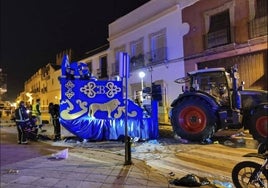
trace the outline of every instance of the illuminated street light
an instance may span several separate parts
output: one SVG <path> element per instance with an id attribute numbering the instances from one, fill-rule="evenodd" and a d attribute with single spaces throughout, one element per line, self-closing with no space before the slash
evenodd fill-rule
<path id="1" fill-rule="evenodd" d="M 139 71 L 139 76 L 141 79 L 141 89 L 142 91 L 144 87 L 143 84 L 143 79 L 145 76 L 145 74 L 142 70 L 140 73 Z"/>
<path id="2" fill-rule="evenodd" d="M 143 90 L 144 88 L 143 79 L 145 76 L 145 74 L 142 70 L 140 73 L 139 71 L 139 76 L 141 79 L 141 87 L 140 98 L 140 102 L 143 102 Z"/>

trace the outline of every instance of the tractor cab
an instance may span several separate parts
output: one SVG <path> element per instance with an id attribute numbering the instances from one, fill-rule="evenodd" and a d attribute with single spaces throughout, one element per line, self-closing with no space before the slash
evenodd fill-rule
<path id="1" fill-rule="evenodd" d="M 226 72 L 224 68 L 212 68 L 208 69 L 205 69 L 189 72 L 185 78 L 181 78 L 174 81 L 180 83 L 185 83 L 185 87 L 184 91 L 199 92 L 204 93 L 207 95 L 211 96 L 217 100 L 217 102 L 224 106 L 230 106 L 231 104 L 231 100 L 230 102 L 231 96 L 232 80 L 230 77 L 230 73 Z"/>

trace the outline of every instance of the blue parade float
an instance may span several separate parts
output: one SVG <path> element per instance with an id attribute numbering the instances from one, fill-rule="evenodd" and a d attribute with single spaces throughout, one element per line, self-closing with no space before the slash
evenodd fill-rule
<path id="1" fill-rule="evenodd" d="M 75 62 L 69 63 L 68 56 L 64 56 L 61 67 L 62 75 L 60 76 L 61 90 L 60 113 L 60 124 L 73 134 L 81 139 L 86 139 L 90 141 L 117 140 L 125 136 L 126 130 L 129 137 L 143 140 L 158 139 L 157 101 L 152 101 L 151 114 L 145 113 L 144 109 L 131 100 L 123 98 L 123 81 L 103 80 L 97 80 L 88 70 L 87 64 L 80 62 Z M 125 104 L 127 100 L 127 106 Z"/>

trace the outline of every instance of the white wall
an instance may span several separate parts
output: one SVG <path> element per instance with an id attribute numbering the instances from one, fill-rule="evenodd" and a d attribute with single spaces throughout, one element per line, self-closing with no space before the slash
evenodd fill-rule
<path id="1" fill-rule="evenodd" d="M 126 45 L 126 50 L 129 54 L 130 50 L 130 42 L 138 39 L 144 36 L 144 53 L 150 52 L 150 46 L 149 35 L 162 29 L 166 29 L 167 44 L 166 45 L 168 50 L 167 54 L 168 58 L 167 64 L 163 64 L 159 65 L 153 67 L 152 76 L 152 81 L 160 80 L 164 80 L 165 85 L 165 89 L 167 93 L 167 105 L 169 105 L 178 95 L 181 91 L 181 86 L 175 83 L 174 80 L 185 75 L 184 71 L 183 52 L 183 35 L 188 32 L 188 25 L 182 23 L 181 15 L 181 11 L 176 3 L 171 6 L 170 1 L 167 1 L 168 7 L 163 1 L 160 5 L 158 1 L 151 1 L 149 6 L 147 5 L 142 8 L 134 10 L 135 13 L 129 14 L 121 18 L 108 26 L 111 30 L 109 38 L 110 42 L 110 49 L 112 52 L 114 48 L 124 45 Z M 138 74 L 141 70 L 136 71 L 131 73 L 129 80 L 129 84 L 140 83 L 141 79 L 140 79 Z M 143 16 L 143 21 L 139 16 L 140 22 L 136 23 L 133 14 L 138 15 L 145 11 L 148 15 L 150 11 L 154 12 L 154 15 L 145 19 Z M 145 68 L 143 70 L 146 74 L 143 80 L 146 86 L 150 85 L 151 81 L 151 74 L 149 70 Z M 122 30 L 116 28 L 119 24 L 123 24 L 127 22 L 137 24 L 130 26 L 127 28 L 121 26 Z M 159 6 L 163 5 L 167 9 L 160 9 Z M 161 11 L 157 12 L 153 9 L 155 8 Z M 115 57 L 110 56 L 110 60 Z M 142 9 L 146 7 L 146 10 Z M 131 96 L 132 93 L 129 92 Z M 134 21 L 130 20 L 134 19 Z"/>
<path id="2" fill-rule="evenodd" d="M 97 76 L 97 69 L 101 68 L 100 67 L 100 57 L 104 56 L 108 56 L 106 57 L 108 58 L 109 49 L 107 50 L 105 50 L 94 55 L 84 59 L 79 60 L 79 62 L 83 62 L 85 63 L 92 62 L 92 72 L 93 70 L 92 74 L 95 76 Z M 108 60 L 108 66 L 110 66 L 109 64 L 115 61 L 113 60 L 114 61 L 110 61 Z M 108 72 L 109 74 L 109 71 Z"/>

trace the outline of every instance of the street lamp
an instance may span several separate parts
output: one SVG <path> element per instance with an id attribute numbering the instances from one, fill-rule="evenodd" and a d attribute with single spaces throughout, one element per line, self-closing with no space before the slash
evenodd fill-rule
<path id="1" fill-rule="evenodd" d="M 144 88 L 143 79 L 145 76 L 145 74 L 142 70 L 140 73 L 139 71 L 139 76 L 141 79 L 141 88 L 140 97 L 140 101 L 143 102 L 143 90 Z"/>
<path id="2" fill-rule="evenodd" d="M 139 76 L 141 79 L 141 90 L 142 92 L 144 87 L 143 84 L 143 79 L 145 76 L 145 74 L 142 70 L 140 73 L 139 71 Z"/>

